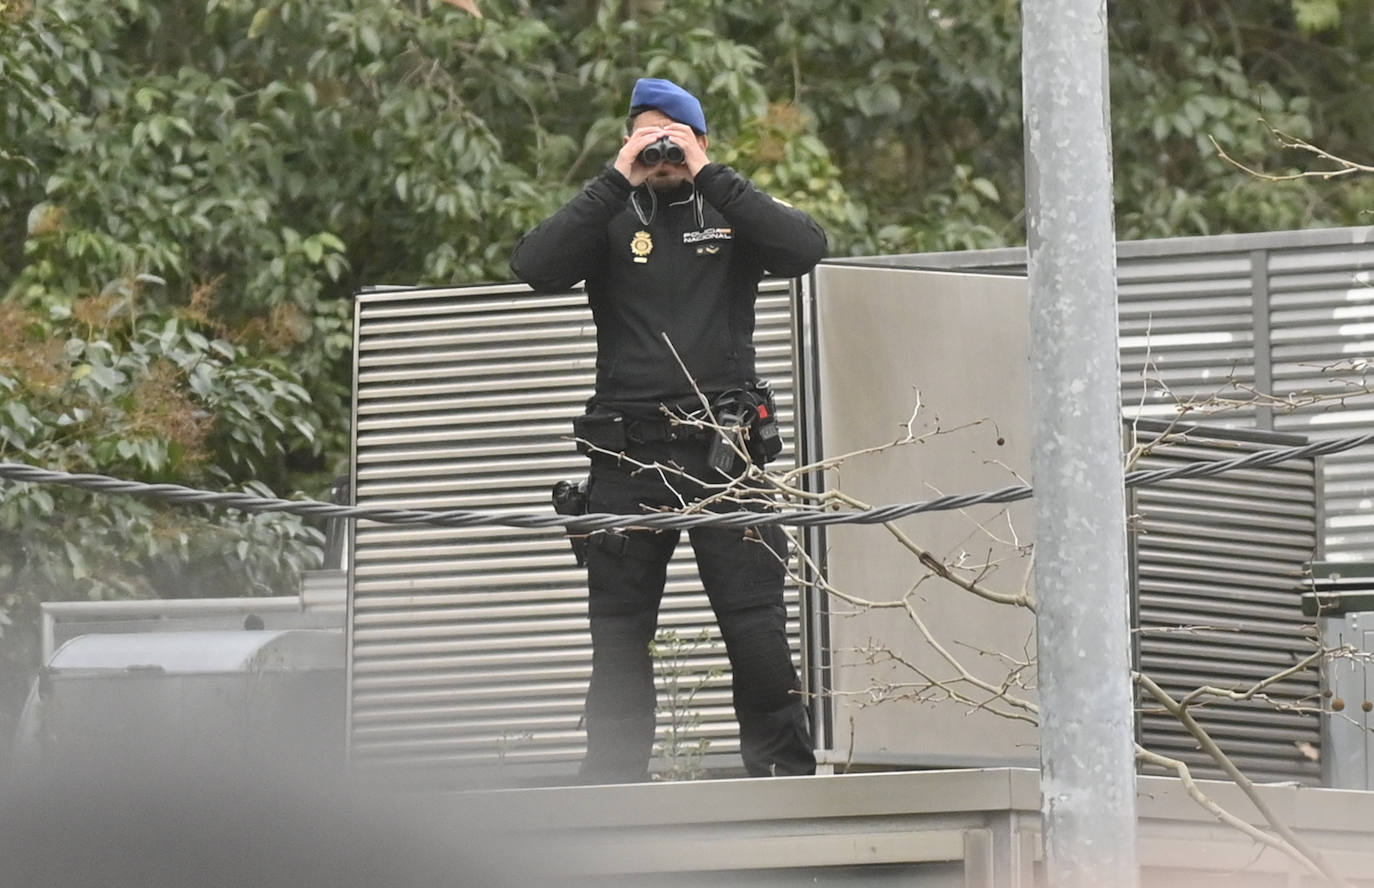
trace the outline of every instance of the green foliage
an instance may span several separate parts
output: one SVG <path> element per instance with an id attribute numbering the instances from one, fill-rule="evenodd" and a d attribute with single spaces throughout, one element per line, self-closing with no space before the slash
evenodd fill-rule
<path id="1" fill-rule="evenodd" d="M 1016 4 L 999 0 L 959 4 L 893 4 L 867 0 L 850 0 L 825 6 L 794 0 L 780 4 L 757 2 L 730 5 L 731 26 L 776 46 L 773 56 L 786 62 L 769 67 L 768 93 L 790 97 L 815 119 L 816 137 L 832 151 L 848 196 L 864 213 L 833 231 L 839 252 L 897 252 L 987 247 L 1020 239 L 1019 19 Z"/>
<path id="2" fill-rule="evenodd" d="M 718 666 L 701 671 L 691 660 L 705 644 L 708 651 L 711 641 L 709 632 L 704 629 L 691 638 L 684 638 L 675 631 L 665 629 L 658 632 L 650 645 L 650 652 L 659 679 L 662 698 L 666 705 L 668 724 L 662 741 L 657 745 L 657 753 L 663 763 L 662 770 L 657 773 L 656 779 L 672 781 L 697 779 L 704 774 L 703 761 L 710 744 L 709 738 L 691 736 L 700 725 L 701 717 L 694 707 L 697 694 L 724 673 Z"/>
<path id="3" fill-rule="evenodd" d="M 198 333 L 192 324 L 172 317 L 157 323 L 130 317 L 140 284 L 109 287 L 99 296 L 51 306 L 46 314 L 11 302 L 0 306 L 0 351 L 7 359 L 0 376 L 0 459 L 16 459 L 60 469 L 142 479 L 228 487 L 271 496 L 269 487 L 251 479 L 268 475 L 290 442 L 314 437 L 319 420 L 299 379 L 273 359 L 251 360 L 231 343 Z M 0 503 L 0 609 L 32 618 L 38 601 L 56 598 L 102 599 L 164 595 L 266 594 L 294 588 L 295 577 L 315 560 L 322 535 L 290 515 L 238 517 L 56 487 L 6 483 Z"/>
<path id="4" fill-rule="evenodd" d="M 1315 138 L 1334 152 L 1364 154 L 1371 133 L 1368 115 L 1346 115 L 1351 103 L 1369 100 L 1371 67 L 1368 52 L 1374 44 L 1368 9 L 1363 12 L 1364 25 L 1347 31 L 1349 46 L 1342 51 L 1296 27 L 1294 15 L 1302 0 L 1239 0 L 1219 6 L 1214 16 L 1199 17 L 1197 9 L 1171 3 L 1136 7 L 1112 26 L 1113 116 L 1118 228 L 1123 237 L 1135 238 L 1358 224 L 1373 195 L 1367 185 L 1260 182 L 1220 160 L 1213 139 L 1233 157 L 1283 173 L 1310 167 L 1311 157 L 1278 153 L 1263 121 L 1299 137 Z"/>
<path id="5" fill-rule="evenodd" d="M 1341 3 L 1337 0 L 1293 0 L 1293 7 L 1296 23 L 1303 32 L 1313 33 L 1331 30 L 1340 24 L 1342 16 Z"/>

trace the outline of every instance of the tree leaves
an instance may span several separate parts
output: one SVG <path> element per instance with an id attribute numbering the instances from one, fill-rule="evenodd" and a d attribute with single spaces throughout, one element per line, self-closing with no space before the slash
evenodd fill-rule
<path id="1" fill-rule="evenodd" d="M 1342 12 L 1339 0 L 1292 0 L 1296 23 L 1301 30 L 1309 34 L 1323 32 L 1337 27 L 1341 23 Z"/>

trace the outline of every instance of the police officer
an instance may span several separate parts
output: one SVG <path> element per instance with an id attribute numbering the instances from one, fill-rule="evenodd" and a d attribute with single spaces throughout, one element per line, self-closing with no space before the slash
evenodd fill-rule
<path id="1" fill-rule="evenodd" d="M 521 240 L 510 262 L 515 275 L 539 291 L 563 291 L 584 280 L 597 331 L 596 391 L 574 430 L 592 459 L 586 498 L 590 512 L 624 514 L 675 508 L 704 499 L 726 479 L 708 460 L 710 434 L 676 419 L 735 393 L 757 388 L 753 339 L 757 285 L 765 274 L 790 277 L 807 274 L 825 254 L 827 236 L 810 216 L 766 194 L 728 166 L 710 162 L 706 120 L 699 99 L 672 81 L 643 77 L 634 86 L 625 141 L 616 158 L 575 197 Z M 783 598 L 786 540 L 781 527 L 732 528 L 694 527 L 689 532 L 700 575 L 728 650 L 744 765 L 751 776 L 813 774 L 816 761 L 786 631 Z M 650 653 L 669 561 L 681 533 L 640 529 L 593 533 L 586 551 L 594 664 L 586 701 L 587 750 L 580 773 L 584 782 L 626 782 L 646 779 L 654 732 L 656 699 Z M 710 507 L 715 512 L 767 506 L 734 498 Z"/>

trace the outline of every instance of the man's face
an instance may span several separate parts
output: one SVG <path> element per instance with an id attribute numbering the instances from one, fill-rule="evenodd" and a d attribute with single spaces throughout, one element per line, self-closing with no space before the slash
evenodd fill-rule
<path id="1" fill-rule="evenodd" d="M 646 179 L 648 185 L 658 191 L 672 190 L 684 182 L 689 181 L 691 177 L 685 164 L 673 164 L 665 161 L 650 169 Z M 640 114 L 634 120 L 632 129 L 657 128 L 674 123 L 671 118 L 659 111 L 651 109 Z M 697 141 L 705 151 L 707 144 L 705 136 L 696 135 Z"/>

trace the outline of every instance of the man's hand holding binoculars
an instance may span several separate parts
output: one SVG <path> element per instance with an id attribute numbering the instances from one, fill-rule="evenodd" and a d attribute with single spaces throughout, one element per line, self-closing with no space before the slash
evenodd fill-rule
<path id="1" fill-rule="evenodd" d="M 687 179 L 693 179 L 698 172 L 709 163 L 705 150 L 691 127 L 684 124 L 671 123 L 666 125 L 639 128 L 628 136 L 615 161 L 615 167 L 636 187 L 648 180 L 659 167 L 665 164 L 686 167 Z"/>

